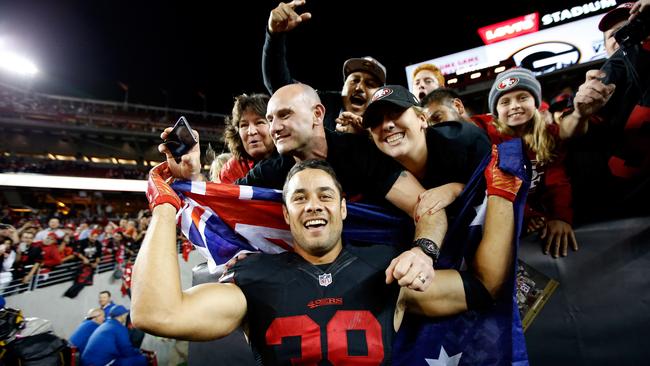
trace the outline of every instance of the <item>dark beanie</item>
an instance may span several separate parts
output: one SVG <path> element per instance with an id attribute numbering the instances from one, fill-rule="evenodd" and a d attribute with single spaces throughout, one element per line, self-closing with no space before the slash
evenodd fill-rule
<path id="1" fill-rule="evenodd" d="M 535 76 L 530 70 L 523 68 L 513 68 L 500 73 L 497 77 L 489 92 L 488 102 L 490 111 L 493 115 L 496 115 L 496 106 L 499 99 L 503 94 L 517 90 L 525 90 L 531 93 L 535 99 L 535 104 L 538 109 L 541 104 L 541 86 Z"/>

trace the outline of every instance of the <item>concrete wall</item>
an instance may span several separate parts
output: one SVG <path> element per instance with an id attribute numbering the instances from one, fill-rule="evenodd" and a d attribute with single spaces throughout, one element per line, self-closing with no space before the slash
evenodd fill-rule
<path id="1" fill-rule="evenodd" d="M 36 317 L 51 320 L 55 334 L 63 338 L 68 338 L 83 319 L 89 309 L 98 306 L 98 296 L 100 291 L 107 290 L 112 293 L 113 301 L 117 304 L 123 305 L 130 309 L 130 300 L 127 296 L 123 297 L 120 291 L 121 281 L 111 281 L 111 271 L 94 276 L 94 284 L 83 289 L 75 299 L 64 298 L 63 294 L 72 282 L 65 283 L 38 289 L 34 291 L 6 297 L 6 306 L 21 309 L 25 317 Z M 186 263 L 179 254 L 179 261 L 181 268 L 181 282 L 184 289 L 191 287 L 192 277 L 192 267 L 206 260 L 196 251 L 192 251 Z"/>

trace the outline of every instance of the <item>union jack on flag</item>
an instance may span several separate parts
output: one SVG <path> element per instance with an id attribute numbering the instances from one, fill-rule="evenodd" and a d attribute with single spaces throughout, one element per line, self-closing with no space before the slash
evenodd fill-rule
<path id="1" fill-rule="evenodd" d="M 282 214 L 282 192 L 277 190 L 239 185 L 234 185 L 205 182 L 176 181 L 171 185 L 185 203 L 179 214 L 180 227 L 183 233 L 207 260 L 209 271 L 214 274 L 220 266 L 241 251 L 261 251 L 267 253 L 277 253 L 292 249 L 292 236 Z M 348 203 L 348 216 L 345 222 L 343 236 L 345 240 L 373 244 L 400 245 L 411 241 L 406 236 L 412 225 L 410 219 L 385 209 L 371 205 L 356 203 Z"/>

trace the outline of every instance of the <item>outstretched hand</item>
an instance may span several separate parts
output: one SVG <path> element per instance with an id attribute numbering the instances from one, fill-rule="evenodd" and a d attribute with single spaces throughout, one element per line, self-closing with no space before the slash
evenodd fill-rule
<path id="1" fill-rule="evenodd" d="M 308 12 L 299 14 L 295 11 L 296 7 L 304 5 L 307 0 L 295 0 L 287 3 L 281 3 L 271 11 L 268 22 L 268 29 L 270 33 L 278 33 L 291 31 L 303 21 L 311 19 L 311 13 Z"/>
<path id="2" fill-rule="evenodd" d="M 574 98 L 574 104 L 575 112 L 581 117 L 588 117 L 595 113 L 607 103 L 615 90 L 615 84 L 605 84 L 600 80 L 605 77 L 606 73 L 600 70 L 589 70 L 586 74 L 586 80 L 579 88 Z"/>
<path id="3" fill-rule="evenodd" d="M 159 152 L 165 154 L 169 169 L 173 177 L 189 180 L 201 180 L 200 146 L 199 141 L 199 135 L 197 131 L 193 129 L 192 131 L 198 142 L 192 147 L 188 153 L 182 156 L 180 162 L 177 162 L 169 150 L 164 144 L 160 144 L 158 147 Z M 161 138 L 165 140 L 173 128 L 168 126 L 161 134 Z"/>
<path id="4" fill-rule="evenodd" d="M 561 220 L 549 220 L 546 225 L 542 230 L 541 239 L 545 240 L 544 253 L 549 255 L 549 251 L 554 258 L 558 258 L 560 255 L 564 257 L 568 255 L 568 247 L 570 246 L 574 251 L 578 251 L 578 243 L 571 225 Z"/>

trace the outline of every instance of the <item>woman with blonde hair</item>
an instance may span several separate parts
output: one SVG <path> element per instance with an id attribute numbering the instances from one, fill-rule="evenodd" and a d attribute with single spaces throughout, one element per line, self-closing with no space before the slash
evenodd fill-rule
<path id="1" fill-rule="evenodd" d="M 532 164 L 532 177 L 525 215 L 528 232 L 541 231 L 541 238 L 545 240 L 544 251 L 547 255 L 550 251 L 554 257 L 567 255 L 569 246 L 578 251 L 578 244 L 572 228 L 573 214 L 571 184 L 566 172 L 564 148 L 560 139 L 559 125 L 546 123 L 539 110 L 541 103 L 541 85 L 530 70 L 522 68 L 512 68 L 498 75 L 490 90 L 488 100 L 490 111 L 494 118 L 473 118 L 474 122 L 485 129 L 492 143 L 496 144 L 519 137 L 523 140 L 527 149 L 527 154 Z"/>

